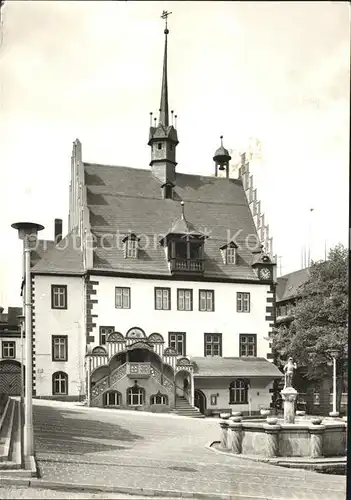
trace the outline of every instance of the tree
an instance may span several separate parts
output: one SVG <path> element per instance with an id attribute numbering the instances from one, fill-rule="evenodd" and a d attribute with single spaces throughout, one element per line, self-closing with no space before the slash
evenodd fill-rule
<path id="1" fill-rule="evenodd" d="M 328 349 L 336 349 L 340 352 L 337 361 L 338 386 L 337 399 L 340 403 L 342 388 L 342 379 L 347 359 L 348 331 L 348 267 L 347 263 L 348 251 L 341 244 L 330 250 L 327 261 L 313 262 L 310 268 L 310 277 L 300 288 L 294 311 L 294 319 L 288 327 L 282 325 L 273 331 L 272 338 L 272 346 L 277 355 L 277 366 L 284 364 L 288 356 L 292 356 L 299 366 L 306 369 L 305 376 L 311 380 L 320 380 L 330 374 Z"/>

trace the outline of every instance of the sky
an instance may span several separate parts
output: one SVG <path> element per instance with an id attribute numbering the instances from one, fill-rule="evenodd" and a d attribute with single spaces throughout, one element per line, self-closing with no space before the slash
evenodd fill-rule
<path id="1" fill-rule="evenodd" d="M 62 218 L 67 232 L 68 204 L 72 143 L 77 137 L 82 143 L 83 161 L 149 169 L 150 153 L 147 143 L 150 111 L 157 113 L 159 106 L 165 22 L 160 17 L 163 9 L 173 12 L 169 19 L 169 104 L 178 116 L 177 170 L 181 172 L 214 175 L 213 155 L 220 143 L 219 136 L 223 134 L 225 147 L 241 152 L 253 137 L 261 143 L 261 160 L 256 164 L 254 180 L 283 274 L 301 268 L 301 249 L 310 242 L 312 260 L 324 258 L 325 250 L 339 243 L 348 244 L 350 63 L 350 10 L 347 2 L 146 2 L 15 1 L 5 3 L 2 12 L 0 59 L 0 303 L 4 307 L 20 305 L 21 263 L 21 245 L 11 224 L 20 220 L 31 220 L 45 225 L 40 238 L 53 239 L 54 218 Z"/>

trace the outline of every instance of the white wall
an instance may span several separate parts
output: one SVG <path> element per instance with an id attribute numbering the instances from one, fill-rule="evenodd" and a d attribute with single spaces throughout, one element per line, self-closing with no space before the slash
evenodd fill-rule
<path id="1" fill-rule="evenodd" d="M 68 396 L 79 396 L 79 384 L 81 387 L 81 393 L 84 394 L 85 376 L 84 366 L 85 344 L 85 330 L 84 317 L 85 305 L 84 280 L 80 277 L 42 276 L 35 275 L 34 280 L 35 328 L 36 390 L 37 396 L 52 396 L 52 374 L 57 371 L 62 371 L 68 374 Z M 67 362 L 52 361 L 52 335 L 68 335 L 68 358 Z M 67 309 L 62 310 L 56 309 L 51 309 L 51 284 L 67 285 Z"/>
<path id="2" fill-rule="evenodd" d="M 265 320 L 266 313 L 268 285 L 260 285 L 225 283 L 190 282 L 128 278 L 120 278 L 95 276 L 90 279 L 100 282 L 93 287 L 98 291 L 93 298 L 99 301 L 94 305 L 92 313 L 99 316 L 95 318 L 96 326 L 91 334 L 95 336 L 95 345 L 99 345 L 99 326 L 112 326 L 124 335 L 131 327 L 141 327 L 147 335 L 155 332 L 159 333 L 164 337 L 165 347 L 168 346 L 168 331 L 186 332 L 186 355 L 191 356 L 204 356 L 204 333 L 222 333 L 222 355 L 226 357 L 234 357 L 239 356 L 239 333 L 246 333 L 257 334 L 257 357 L 265 357 L 269 351 L 268 341 L 263 338 L 268 337 L 269 327 L 269 322 Z M 171 311 L 155 310 L 154 297 L 154 287 L 166 287 L 171 288 Z M 198 289 L 215 289 L 215 312 L 199 312 L 198 307 Z M 193 288 L 193 311 L 177 311 L 177 288 Z M 116 286 L 131 287 L 131 309 L 115 309 L 115 290 Z M 237 313 L 236 308 L 236 292 L 249 292 L 251 296 L 251 304 L 250 313 Z"/>

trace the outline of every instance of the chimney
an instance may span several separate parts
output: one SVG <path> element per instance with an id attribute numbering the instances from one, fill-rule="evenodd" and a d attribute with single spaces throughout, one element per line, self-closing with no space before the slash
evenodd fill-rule
<path id="1" fill-rule="evenodd" d="M 62 239 L 62 231 L 63 223 L 62 219 L 55 219 L 54 222 L 54 238 L 56 243 L 60 242 Z"/>

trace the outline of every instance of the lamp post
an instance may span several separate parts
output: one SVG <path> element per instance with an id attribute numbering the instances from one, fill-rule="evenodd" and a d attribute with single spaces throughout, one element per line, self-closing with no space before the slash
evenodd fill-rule
<path id="1" fill-rule="evenodd" d="M 31 315 L 32 311 L 31 290 L 30 256 L 31 248 L 31 242 L 36 241 L 38 231 L 45 229 L 42 225 L 30 222 L 20 222 L 10 225 L 19 232 L 18 233 L 19 239 L 23 240 L 23 251 L 24 255 L 23 260 L 24 283 L 25 289 L 24 301 L 25 329 L 26 365 L 25 388 L 25 408 L 24 431 L 24 457 L 34 456 L 33 418 L 32 409 L 32 326 Z"/>
<path id="2" fill-rule="evenodd" d="M 24 352 L 23 337 L 25 326 L 24 321 L 25 317 L 26 316 L 22 315 L 17 316 L 17 317 L 20 323 L 21 331 L 21 400 L 23 404 L 24 396 Z"/>
<path id="3" fill-rule="evenodd" d="M 336 349 L 330 349 L 326 352 L 331 356 L 333 364 L 333 411 L 329 413 L 330 416 L 335 417 L 339 416 L 339 412 L 337 412 L 336 405 L 336 360 L 340 352 Z"/>

